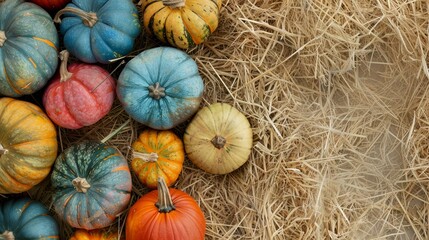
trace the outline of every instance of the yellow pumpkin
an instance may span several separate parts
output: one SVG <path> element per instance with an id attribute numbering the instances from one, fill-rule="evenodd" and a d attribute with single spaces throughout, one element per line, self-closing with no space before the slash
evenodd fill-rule
<path id="1" fill-rule="evenodd" d="M 252 135 L 252 130 L 249 121 L 241 112 L 229 105 L 224 103 L 216 103 L 209 106 L 202 108 L 191 121 L 186 130 L 184 137 L 185 150 L 189 159 L 200 168 L 209 173 L 216 174 L 227 174 L 237 169 L 247 161 L 251 152 L 252 144 L 253 140 Z"/>
<path id="2" fill-rule="evenodd" d="M 133 170 L 137 175 L 140 181 L 148 187 L 153 189 L 157 188 L 157 181 L 160 176 L 165 180 L 167 185 L 170 186 L 177 180 L 182 169 L 184 158 L 184 151 L 183 144 L 180 138 L 171 131 L 169 130 L 164 130 L 160 131 L 151 129 L 148 129 L 143 131 L 132 145 L 133 153 L 133 159 L 131 165 Z"/>
<path id="3" fill-rule="evenodd" d="M 31 103 L 10 98 L 5 97 L 0 99 L 0 194 L 18 193 L 26 191 L 43 180 L 49 173 L 56 158 L 58 148 L 56 130 L 53 124 L 50 120 L 39 107 Z"/>
<path id="4" fill-rule="evenodd" d="M 218 26 L 219 18 L 219 12 L 222 4 L 222 0 L 141 0 L 140 2 L 143 14 L 142 19 L 146 32 L 154 36 L 161 41 L 182 49 L 187 49 L 203 42 L 215 31 Z"/>

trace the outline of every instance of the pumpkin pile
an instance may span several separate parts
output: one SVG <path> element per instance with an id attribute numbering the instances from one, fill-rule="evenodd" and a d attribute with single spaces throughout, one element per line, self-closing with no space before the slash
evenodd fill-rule
<path id="1" fill-rule="evenodd" d="M 203 0 L 143 0 L 136 4 L 131 0 L 51 0 L 27 2 L 23 0 L 0 0 L 0 118 L 0 194 L 18 194 L 29 190 L 50 175 L 53 192 L 52 205 L 58 218 L 77 230 L 70 239 L 119 239 L 120 235 L 104 230 L 115 222 L 118 215 L 126 213 L 125 239 L 204 239 L 206 225 L 204 215 L 195 199 L 183 191 L 171 187 L 179 178 L 186 156 L 199 168 L 211 174 L 227 174 L 237 169 L 247 161 L 252 148 L 252 130 L 245 116 L 232 106 L 224 103 L 215 103 L 200 109 L 204 87 L 196 62 L 184 50 L 204 42 L 217 29 L 221 1 Z M 103 141 L 83 140 L 59 153 L 56 127 L 74 129 L 90 126 L 104 118 L 111 110 L 115 96 L 132 119 L 146 128 L 132 144 L 132 158 L 129 162 L 115 146 L 109 146 Z M 0 206 L 0 239 L 42 239 L 58 238 L 58 225 L 41 204 L 26 198 L 18 197 Z M 131 55 L 137 38 L 145 33 L 171 46 L 160 46 L 143 50 L 135 56 Z M 132 174 L 136 175 L 142 184 L 153 190 L 143 196 L 128 210 L 132 193 Z M 115 63 L 119 58 L 129 60 L 116 80 L 105 68 L 110 64 Z M 43 106 L 16 98 L 43 91 Z M 183 140 L 171 130 L 189 120 Z"/>

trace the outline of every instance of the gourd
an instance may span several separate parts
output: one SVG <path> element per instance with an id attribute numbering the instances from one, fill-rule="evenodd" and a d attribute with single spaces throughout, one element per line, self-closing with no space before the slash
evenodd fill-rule
<path id="1" fill-rule="evenodd" d="M 106 70 L 99 66 L 95 65 L 80 63 L 74 63 L 67 67 L 67 63 L 69 55 L 68 51 L 64 50 L 60 54 L 62 61 L 60 68 L 60 74 L 53 79 L 45 91 L 43 98 L 43 104 L 48 115 L 53 122 L 62 127 L 70 129 L 76 129 L 94 124 L 106 115 L 112 107 L 115 96 L 115 81 Z"/>
<path id="2" fill-rule="evenodd" d="M 58 146 L 56 130 L 53 124 L 50 120 L 39 107 L 31 103 L 6 97 L 0 99 L 0 194 L 19 193 L 26 191 L 42 181 L 48 175 L 55 160 Z"/>
<path id="3" fill-rule="evenodd" d="M 197 65 L 193 59 L 183 51 L 169 47 L 158 47 L 144 51 L 128 62 L 122 71 L 118 79 L 117 88 L 117 96 L 125 110 L 133 119 L 150 127 L 151 128 L 161 130 L 170 129 L 185 121 L 198 110 L 202 97 L 204 86 L 201 76 L 199 74 Z"/>
<path id="4" fill-rule="evenodd" d="M 130 199 L 130 194 L 132 186 L 131 180 L 131 176 L 127 162 L 120 152 L 115 148 L 99 142 L 91 141 L 83 141 L 69 147 L 60 154 L 57 159 L 52 173 L 51 180 L 54 189 L 53 200 L 54 208 L 59 217 L 73 227 L 89 230 L 103 228 L 113 223 L 117 215 L 124 211 Z"/>
<path id="5" fill-rule="evenodd" d="M 73 234 L 69 240 L 118 240 L 120 239 L 118 233 L 113 231 L 103 230 L 93 230 L 89 231 L 81 229 L 77 229 Z"/>
<path id="6" fill-rule="evenodd" d="M 184 136 L 184 140 L 185 150 L 189 159 L 200 168 L 209 173 L 216 174 L 227 174 L 237 169 L 247 161 L 251 152 L 252 144 L 252 130 L 249 122 L 243 114 L 229 104 L 223 103 L 216 103 L 201 109 L 192 120 L 187 127 Z"/>
<path id="7" fill-rule="evenodd" d="M 0 239 L 8 240 L 21 239 L 32 239 L 36 240 L 59 239 L 59 228 L 57 223 L 53 217 L 49 215 L 49 211 L 39 202 L 28 198 L 18 198 L 9 200 L 0 204 Z"/>
<path id="8" fill-rule="evenodd" d="M 57 31 L 50 15 L 40 7 L 32 3 L 21 0 L 0 0 L 0 95 L 12 97 L 17 97 L 34 93 L 44 87 L 47 82 L 54 74 L 58 65 L 57 52 L 59 44 Z"/>
<path id="9" fill-rule="evenodd" d="M 180 190 L 168 188 L 163 178 L 158 178 L 158 189 L 150 192 L 143 196 L 130 208 L 126 222 L 126 240 L 160 240 L 183 239 L 201 240 L 204 239 L 206 228 L 206 222 L 202 211 L 194 199 L 186 193 Z"/>
<path id="10" fill-rule="evenodd" d="M 161 41 L 182 49 L 187 49 L 203 42 L 215 31 L 218 26 L 219 20 L 219 12 L 222 4 L 222 0 L 140 0 L 142 11 L 142 21 L 147 33 L 151 34 Z"/>
<path id="11" fill-rule="evenodd" d="M 50 11 L 55 11 L 63 7 L 69 2 L 72 0 L 29 0 L 32 2 L 40 6 L 46 10 L 52 12 Z"/>
<path id="12" fill-rule="evenodd" d="M 98 62 L 106 64 L 129 53 L 133 48 L 135 39 L 141 32 L 137 9 L 131 0 L 74 0 L 55 15 L 54 21 L 60 24 L 60 32 L 63 38 L 65 48 L 74 56 L 80 60 L 87 63 L 94 63 Z M 63 19 L 60 18 L 64 15 Z"/>
<path id="13" fill-rule="evenodd" d="M 171 131 L 167 130 L 159 131 L 151 129 L 147 129 L 140 134 L 137 140 L 134 141 L 132 145 L 133 153 L 133 157 L 131 165 L 133 170 L 137 175 L 140 181 L 148 187 L 153 188 L 157 188 L 157 180 L 160 176 L 165 180 L 167 185 L 170 186 L 177 180 L 182 169 L 184 158 L 184 151 L 183 144 L 180 138 Z"/>

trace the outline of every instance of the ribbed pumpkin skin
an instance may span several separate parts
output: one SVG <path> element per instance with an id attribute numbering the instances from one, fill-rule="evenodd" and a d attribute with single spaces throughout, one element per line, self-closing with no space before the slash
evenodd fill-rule
<path id="1" fill-rule="evenodd" d="M 72 227 L 89 230 L 103 228 L 113 223 L 117 215 L 125 209 L 130 199 L 130 194 L 132 186 L 130 172 L 127 162 L 120 152 L 115 148 L 101 143 L 90 141 L 84 141 L 68 148 L 60 154 L 55 163 L 51 179 L 55 191 L 53 197 L 53 202 L 55 210 L 60 217 Z M 90 185 L 86 193 L 77 191 L 71 182 L 78 177 L 85 178 Z"/>
<path id="2" fill-rule="evenodd" d="M 81 229 L 77 229 L 74 233 L 69 240 L 118 240 L 120 239 L 117 232 L 109 232 L 105 230 L 93 230 L 89 231 Z"/>
<path id="3" fill-rule="evenodd" d="M 154 153 L 158 154 L 158 159 L 154 162 L 150 162 L 146 161 L 141 158 L 133 158 L 131 166 L 133 170 L 137 175 L 140 181 L 148 187 L 153 189 L 157 187 L 157 181 L 158 177 L 164 178 L 168 186 L 171 186 L 177 179 L 182 169 L 184 158 L 184 151 L 183 144 L 180 138 L 171 131 L 166 130 L 162 131 L 158 131 L 151 129 L 147 129 L 141 133 L 136 141 L 132 145 L 134 151 L 147 154 Z"/>
<path id="4" fill-rule="evenodd" d="M 107 64 L 110 60 L 121 57 L 129 53 L 133 49 L 135 38 L 140 35 L 141 29 L 137 9 L 131 0 L 74 0 L 66 6 L 80 9 L 86 12 L 95 12 L 99 21 L 92 27 L 84 25 L 81 18 L 76 15 L 69 13 L 65 14 L 60 25 L 60 31 L 64 39 L 64 45 L 69 52 L 80 60 L 87 63 L 94 63 L 98 62 Z"/>
<path id="5" fill-rule="evenodd" d="M 49 173 L 57 155 L 57 147 L 58 149 L 56 130 L 50 119 L 46 116 L 40 108 L 33 104 L 27 102 L 5 97 L 0 99 L 0 145 L 9 152 L 0 156 L 0 194 L 17 193 L 23 192 L 28 190 L 43 180 Z"/>
<path id="6" fill-rule="evenodd" d="M 72 0 L 29 0 L 32 2 L 36 4 L 49 11 L 52 11 L 57 10 L 63 7 Z"/>
<path id="7" fill-rule="evenodd" d="M 105 116 L 111 109 L 115 96 L 115 84 L 114 80 L 106 70 L 96 65 L 77 63 L 69 65 L 68 70 L 72 74 L 71 78 L 63 82 L 60 82 L 60 77 L 56 76 L 45 91 L 43 98 L 43 104 L 49 117 L 55 123 L 62 127 L 70 129 L 76 129 L 91 125 L 95 123 Z"/>
<path id="8" fill-rule="evenodd" d="M 237 169 L 247 161 L 251 152 L 253 140 L 252 130 L 249 122 L 245 116 L 231 105 L 223 103 L 216 103 L 209 106 L 202 108 L 195 116 L 189 124 L 184 135 L 184 140 L 185 150 L 189 159 L 196 165 L 208 173 L 217 174 L 227 174 Z M 222 136 L 226 142 L 222 148 L 216 148 L 211 141 L 217 136 Z"/>
<path id="9" fill-rule="evenodd" d="M 222 0 L 185 0 L 185 7 L 173 8 L 169 6 L 165 6 L 162 0 L 141 0 L 142 6 L 143 17 L 142 21 L 146 31 L 161 41 L 182 49 L 187 49 L 203 42 L 215 31 L 218 26 L 219 18 L 219 12 L 222 4 Z"/>
<path id="10" fill-rule="evenodd" d="M 119 76 L 117 86 L 117 95 L 127 113 L 135 120 L 148 126 L 151 128 L 161 130 L 170 129 L 185 121 L 198 110 L 204 89 L 204 85 L 201 77 L 199 74 L 197 65 L 191 57 L 182 51 L 171 47 L 158 47 L 144 51 L 129 61 Z M 149 87 L 153 87 L 157 83 L 165 89 L 165 96 L 158 99 L 151 97 Z"/>
<path id="11" fill-rule="evenodd" d="M 154 190 L 141 197 L 129 210 L 126 222 L 126 240 L 162 240 L 181 239 L 203 240 L 205 235 L 206 227 L 206 222 L 203 213 L 194 199 L 189 195 L 182 191 L 171 188 L 169 190 L 174 206 L 177 208 L 168 213 L 160 213 L 155 205 L 158 199 L 158 190 Z"/>
<path id="12" fill-rule="evenodd" d="M 38 201 L 31 200 L 28 198 L 22 198 L 18 199 L 13 199 L 3 203 L 0 206 L 0 239 L 4 239 L 1 236 L 7 231 L 12 232 L 16 240 L 25 239 L 43 240 L 52 239 L 59 239 L 59 228 L 57 223 L 54 218 L 49 215 L 49 211 Z"/>
<path id="13" fill-rule="evenodd" d="M 16 97 L 33 93 L 42 88 L 46 83 L 55 73 L 58 63 L 58 35 L 53 20 L 47 12 L 37 5 L 21 0 L 7 0 L 0 3 L 0 32 L 3 31 L 6 37 L 4 44 L 0 48 L 0 95 Z"/>

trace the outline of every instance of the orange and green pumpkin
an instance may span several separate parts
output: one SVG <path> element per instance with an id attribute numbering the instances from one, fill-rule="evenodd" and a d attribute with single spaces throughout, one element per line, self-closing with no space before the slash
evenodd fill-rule
<path id="1" fill-rule="evenodd" d="M 56 129 L 53 124 L 40 108 L 32 103 L 5 97 L 0 99 L 0 194 L 18 193 L 26 191 L 43 180 L 49 173 L 57 155 L 57 147 L 58 149 Z"/>

